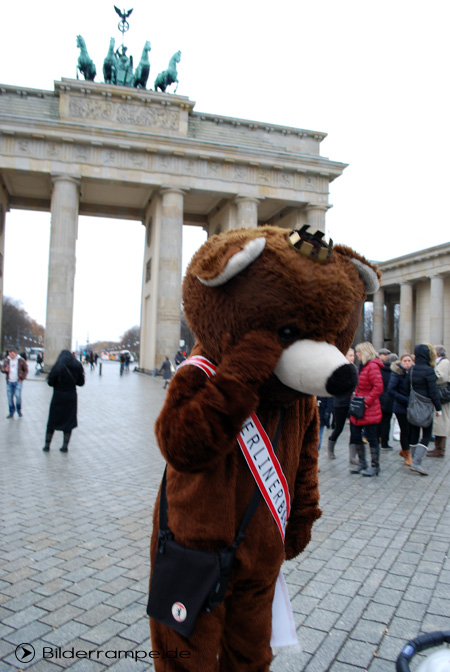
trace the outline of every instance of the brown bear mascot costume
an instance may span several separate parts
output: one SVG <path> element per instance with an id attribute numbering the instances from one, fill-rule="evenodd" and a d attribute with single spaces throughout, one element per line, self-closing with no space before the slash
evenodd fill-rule
<path id="1" fill-rule="evenodd" d="M 276 582 L 283 560 L 295 558 L 309 543 L 313 522 L 320 517 L 318 485 L 318 423 L 316 395 L 328 396 L 346 393 L 355 387 L 355 369 L 343 357 L 352 343 L 366 295 L 378 290 L 378 270 L 350 248 L 325 243 L 320 232 L 311 234 L 306 226 L 298 231 L 266 226 L 222 233 L 209 239 L 192 258 L 182 287 L 186 320 L 197 338 L 191 363 L 209 361 L 213 374 L 185 361 L 170 383 L 165 403 L 155 425 L 158 444 L 167 464 L 168 524 L 175 540 L 185 547 L 217 552 L 231 546 L 255 489 L 258 469 L 264 473 L 259 450 L 245 457 L 237 438 L 247 432 L 249 449 L 261 446 L 248 419 L 255 413 L 271 442 L 279 429 L 276 457 L 288 487 L 283 495 L 277 476 L 259 503 L 234 560 L 224 601 L 209 612 L 202 611 L 196 621 L 194 634 L 187 638 L 151 617 L 152 648 L 162 654 L 153 661 L 157 671 L 228 672 L 268 672 L 272 657 L 271 645 L 272 605 Z M 158 548 L 159 496 L 154 511 L 154 526 L 151 545 L 152 568 Z M 163 657 L 167 651 L 184 651 L 186 658 Z"/>

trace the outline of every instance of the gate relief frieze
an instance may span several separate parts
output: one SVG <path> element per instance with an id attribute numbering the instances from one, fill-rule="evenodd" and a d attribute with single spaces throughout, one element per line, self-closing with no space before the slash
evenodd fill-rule
<path id="1" fill-rule="evenodd" d="M 70 97 L 68 111 L 69 117 L 105 121 L 113 121 L 114 117 L 113 113 L 114 107 L 112 103 L 105 101 L 97 100 L 89 98 Z"/>
<path id="2" fill-rule="evenodd" d="M 152 107 L 145 107 L 128 104 L 122 104 L 117 106 L 117 121 L 124 124 L 141 126 L 151 128 L 157 128 L 173 130 L 178 130 L 179 124 L 179 111 L 159 109 Z"/>
<path id="3" fill-rule="evenodd" d="M 117 124 L 148 129 L 157 129 L 179 131 L 180 117 L 179 111 L 163 109 L 149 105 L 144 106 L 130 103 L 117 103 L 89 98 L 83 98 L 76 96 L 70 96 L 68 108 L 68 117 L 71 118 Z"/>
<path id="4" fill-rule="evenodd" d="M 329 181 L 326 177 L 287 169 L 282 166 L 273 167 L 223 160 L 216 158 L 177 155 L 152 151 L 141 143 L 126 147 L 105 143 L 100 140 L 91 143 L 69 142 L 63 139 L 47 140 L 40 138 L 17 137 L 2 135 L 1 153 L 5 156 L 10 155 L 35 160 L 53 161 L 58 163 L 58 171 L 64 163 L 71 171 L 74 164 L 79 164 L 82 176 L 86 169 L 86 176 L 91 175 L 91 169 L 103 168 L 107 169 L 109 179 L 128 180 L 123 170 L 136 171 L 147 175 L 148 182 L 159 183 L 163 178 L 157 175 L 170 175 L 182 177 L 187 187 L 195 186 L 196 180 L 201 180 L 203 188 L 207 188 L 209 180 L 213 189 L 221 188 L 217 183 L 232 185 L 231 190 L 235 190 L 241 185 L 251 185 L 279 191 L 281 198 L 283 193 L 295 192 L 295 200 L 327 204 L 328 200 Z M 128 178 L 133 181 L 131 173 Z"/>

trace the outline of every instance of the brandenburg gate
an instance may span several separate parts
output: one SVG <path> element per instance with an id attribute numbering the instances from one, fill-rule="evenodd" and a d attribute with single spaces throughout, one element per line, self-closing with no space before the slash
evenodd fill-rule
<path id="1" fill-rule="evenodd" d="M 320 156 L 320 145 L 326 134 L 296 128 L 196 112 L 194 103 L 186 96 L 63 78 L 49 91 L 0 84 L 0 254 L 3 267 L 5 215 L 12 208 L 51 212 L 51 223 L 45 347 L 47 366 L 53 363 L 62 348 L 71 349 L 78 215 L 93 215 L 141 221 L 146 228 L 142 290 L 140 368 L 150 370 L 160 365 L 165 355 L 173 356 L 179 346 L 181 305 L 182 257 L 182 225 L 186 224 L 204 227 L 208 235 L 235 228 L 274 224 L 290 228 L 307 224 L 324 232 L 330 184 L 345 169 L 345 165 Z"/>

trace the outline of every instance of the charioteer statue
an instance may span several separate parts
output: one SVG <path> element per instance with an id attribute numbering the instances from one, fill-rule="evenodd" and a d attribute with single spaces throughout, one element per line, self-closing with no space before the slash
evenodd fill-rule
<path id="1" fill-rule="evenodd" d="M 123 44 L 115 51 L 116 59 L 116 79 L 115 84 L 126 86 L 133 86 L 133 56 L 127 57 L 127 48 Z"/>

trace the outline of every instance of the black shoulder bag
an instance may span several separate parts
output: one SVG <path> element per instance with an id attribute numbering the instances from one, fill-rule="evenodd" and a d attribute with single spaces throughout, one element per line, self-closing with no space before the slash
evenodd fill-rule
<path id="1" fill-rule="evenodd" d="M 407 419 L 410 425 L 423 428 L 428 427 L 432 424 L 435 410 L 434 409 L 434 405 L 431 399 L 417 392 L 413 388 L 413 366 L 410 370 L 410 383 L 411 387 L 407 410 Z"/>
<path id="2" fill-rule="evenodd" d="M 238 548 L 245 537 L 246 530 L 258 506 L 261 496 L 258 486 L 256 486 L 251 500 L 245 513 L 233 544 L 219 552 L 211 552 L 187 548 L 177 543 L 168 525 L 167 511 L 168 507 L 166 495 L 166 468 L 162 480 L 160 500 L 158 546 L 155 558 L 147 607 L 148 616 L 170 627 L 186 638 L 191 637 L 194 631 L 196 620 L 201 611 L 209 612 L 223 602 L 231 574 L 233 561 Z M 284 412 L 282 407 L 272 447 L 275 451 L 278 443 Z"/>
<path id="3" fill-rule="evenodd" d="M 349 408 L 349 415 L 359 419 L 363 418 L 365 410 L 365 397 L 353 395 L 351 398 Z"/>
<path id="4" fill-rule="evenodd" d="M 444 386 L 438 386 L 438 390 L 440 398 L 441 404 L 443 404 L 450 403 L 450 384 L 448 384 Z"/>

